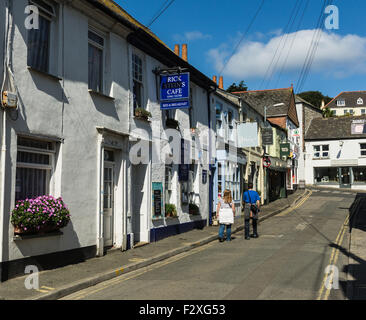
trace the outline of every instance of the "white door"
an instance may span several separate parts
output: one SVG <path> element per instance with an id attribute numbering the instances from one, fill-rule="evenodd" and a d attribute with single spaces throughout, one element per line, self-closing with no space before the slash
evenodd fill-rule
<path id="1" fill-rule="evenodd" d="M 114 164 L 109 162 L 105 162 L 104 165 L 104 201 L 103 199 L 104 208 L 103 212 L 104 246 L 113 246 L 113 235 L 114 201 Z"/>

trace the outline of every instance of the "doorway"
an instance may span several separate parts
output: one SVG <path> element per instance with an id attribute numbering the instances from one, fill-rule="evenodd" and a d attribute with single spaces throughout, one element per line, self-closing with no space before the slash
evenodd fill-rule
<path id="1" fill-rule="evenodd" d="M 115 197 L 114 193 L 115 185 L 114 177 L 115 165 L 113 161 L 105 161 L 104 164 L 103 185 L 104 189 L 103 194 L 103 228 L 104 242 L 104 246 L 107 247 L 113 246 L 113 242 L 114 218 L 114 199 Z M 105 150 L 105 158 L 113 160 L 114 159 L 114 155 L 113 151 Z"/>
<path id="2" fill-rule="evenodd" d="M 342 167 L 338 169 L 339 171 L 339 175 L 340 179 L 339 180 L 341 189 L 342 188 L 351 188 L 351 180 L 350 171 L 350 167 Z"/>

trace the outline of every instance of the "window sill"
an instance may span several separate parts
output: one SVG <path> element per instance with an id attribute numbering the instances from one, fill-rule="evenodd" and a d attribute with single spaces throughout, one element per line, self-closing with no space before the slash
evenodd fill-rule
<path id="1" fill-rule="evenodd" d="M 43 76 L 45 76 L 51 79 L 56 81 L 60 81 L 63 80 L 63 79 L 57 76 L 51 74 L 47 72 L 42 71 L 34 68 L 30 66 L 27 66 L 27 68 L 28 70 L 39 74 Z"/>
<path id="2" fill-rule="evenodd" d="M 107 99 L 115 101 L 114 100 L 116 99 L 113 97 L 109 96 L 97 91 L 91 90 L 93 89 L 88 89 L 88 90 L 90 94 L 99 96 Z"/>
<path id="3" fill-rule="evenodd" d="M 24 235 L 14 235 L 13 237 L 13 241 L 19 241 L 23 240 L 39 238 L 50 237 L 59 236 L 63 235 L 63 232 L 58 230 L 53 232 L 42 234 Z"/>
<path id="4" fill-rule="evenodd" d="M 326 157 L 328 158 L 312 158 L 312 160 L 330 160 L 330 157 Z"/>

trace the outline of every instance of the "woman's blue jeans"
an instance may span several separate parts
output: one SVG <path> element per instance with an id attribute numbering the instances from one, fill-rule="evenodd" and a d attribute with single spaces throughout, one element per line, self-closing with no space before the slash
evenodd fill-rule
<path id="1" fill-rule="evenodd" d="M 224 236 L 225 224 L 220 224 L 219 231 L 219 237 L 220 239 L 224 239 Z M 225 240 L 230 241 L 231 239 L 231 224 L 227 225 L 226 226 L 226 233 L 227 239 Z"/>

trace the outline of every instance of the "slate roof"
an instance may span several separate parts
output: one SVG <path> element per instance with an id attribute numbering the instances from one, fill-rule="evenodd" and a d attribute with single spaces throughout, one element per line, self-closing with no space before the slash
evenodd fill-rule
<path id="1" fill-rule="evenodd" d="M 259 113 L 264 117 L 264 107 L 267 106 L 267 117 L 273 117 L 288 116 L 291 103 L 291 99 L 293 99 L 293 87 L 278 89 L 263 90 L 251 91 L 233 92 L 233 94 L 240 95 L 241 98 L 251 106 Z M 293 122 L 298 125 L 298 120 L 290 117 Z M 281 103 L 285 103 L 281 106 L 273 106 L 274 104 L 278 104 Z"/>
<path id="2" fill-rule="evenodd" d="M 366 91 L 351 91 L 347 92 L 342 92 L 327 104 L 325 107 L 333 108 L 358 107 L 366 107 Z M 337 106 L 337 100 L 345 100 L 345 106 Z M 364 99 L 363 100 L 363 104 L 359 105 L 357 104 L 357 100 L 360 98 Z"/>
<path id="3" fill-rule="evenodd" d="M 311 122 L 309 127 L 305 135 L 305 140 L 326 140 L 349 139 L 366 138 L 366 133 L 362 134 L 351 134 L 351 125 L 354 120 L 365 120 L 366 124 L 366 114 L 361 116 L 344 116 L 340 117 L 320 118 L 314 118 Z"/>
<path id="4" fill-rule="evenodd" d="M 319 107 L 315 106 L 309 102 L 305 100 L 298 95 L 295 95 L 295 102 L 298 103 L 302 103 L 306 104 L 319 111 L 320 113 L 321 111 L 321 109 Z"/>

